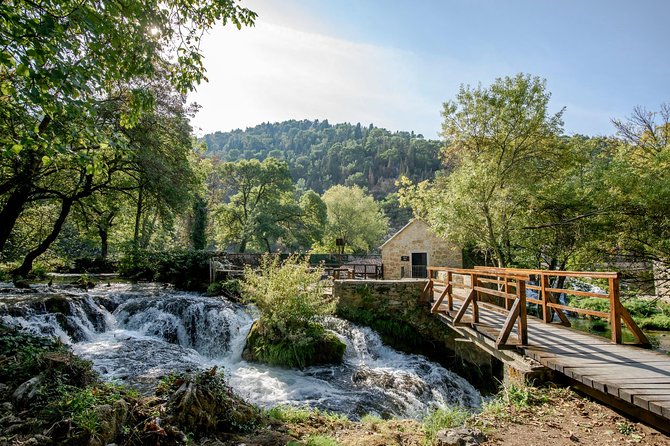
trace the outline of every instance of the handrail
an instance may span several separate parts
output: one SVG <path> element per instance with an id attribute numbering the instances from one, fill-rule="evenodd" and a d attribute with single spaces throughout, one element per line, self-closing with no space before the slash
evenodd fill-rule
<path id="1" fill-rule="evenodd" d="M 326 274 L 330 276 L 334 279 L 352 279 L 359 278 L 366 279 L 370 278 L 375 279 L 379 279 L 383 277 L 383 265 L 359 263 L 350 263 L 337 267 L 329 267 L 325 268 Z"/>
<path id="2" fill-rule="evenodd" d="M 477 266 L 472 269 L 437 267 L 428 267 L 429 282 L 424 291 L 432 293 L 435 284 L 445 284 L 445 289 L 433 306 L 431 312 L 436 313 L 446 296 L 449 311 L 453 311 L 453 287 L 471 289 L 453 322 L 458 324 L 470 305 L 473 309 L 473 324 L 479 323 L 478 312 L 478 302 L 482 301 L 481 295 L 486 295 L 502 300 L 502 305 L 509 313 L 508 319 L 519 319 L 519 338 L 527 337 L 525 323 L 525 310 L 527 302 L 542 307 L 542 320 L 546 323 L 552 323 L 556 313 L 561 324 L 567 326 L 571 325 L 565 311 L 610 319 L 611 341 L 618 344 L 622 344 L 622 321 L 626 325 L 637 339 L 639 344 L 649 345 L 649 341 L 620 301 L 620 274 L 616 272 L 567 271 L 488 267 Z M 608 293 L 600 293 L 549 286 L 549 277 L 583 277 L 608 279 Z M 560 304 L 554 295 L 563 293 L 579 296 L 609 299 L 609 312 L 591 310 Z M 506 341 L 512 328 L 506 321 L 498 341 Z M 470 285 L 460 284 L 453 281 L 453 275 L 470 277 Z M 526 297 L 526 289 L 537 291 L 538 298 Z M 446 280 L 436 279 L 441 272 L 446 276 Z M 529 283 L 532 277 L 538 285 Z M 494 285 L 495 289 L 487 288 Z"/>
<path id="3" fill-rule="evenodd" d="M 454 286 L 471 290 L 452 321 L 456 325 L 475 325 L 479 323 L 479 304 L 485 301 L 483 296 L 491 296 L 503 299 L 508 314 L 501 331 L 496 340 L 496 347 L 500 348 L 506 344 L 515 324 L 517 325 L 517 335 L 522 346 L 528 344 L 525 283 L 530 279 L 528 275 L 516 272 L 505 273 L 501 271 L 491 272 L 482 270 L 433 267 L 428 267 L 429 280 L 424 290 L 426 298 L 430 299 L 433 295 L 434 283 L 444 284 L 445 288 L 431 308 L 431 312 L 437 313 L 446 297 L 448 311 L 453 311 L 453 303 L 454 297 L 453 290 Z M 453 279 L 453 275 L 469 276 L 471 285 L 455 283 Z M 470 322 L 465 322 L 464 317 L 469 307 L 471 308 L 472 318 Z M 444 281 L 436 278 L 438 272 L 443 272 L 447 275 Z M 491 289 L 486 285 L 495 285 L 500 289 Z M 514 292 L 510 292 L 513 287 Z"/>

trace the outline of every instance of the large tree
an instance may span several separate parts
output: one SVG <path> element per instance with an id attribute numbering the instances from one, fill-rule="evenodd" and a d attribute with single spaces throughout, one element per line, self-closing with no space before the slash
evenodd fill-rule
<path id="1" fill-rule="evenodd" d="M 508 265 L 513 261 L 520 220 L 527 210 L 533 191 L 533 186 L 551 171 L 561 150 L 558 137 L 562 130 L 561 111 L 553 114 L 549 112 L 549 94 L 546 90 L 545 81 L 529 75 L 520 74 L 513 77 L 498 78 L 489 88 L 462 86 L 455 99 L 444 104 L 442 129 L 445 140 L 444 158 L 450 170 L 436 181 L 434 188 L 435 199 L 429 211 L 429 220 L 440 233 L 450 239 L 463 244 L 474 244 L 482 251 L 490 255 L 500 267 Z"/>
<path id="2" fill-rule="evenodd" d="M 153 109 L 154 99 L 147 87 L 156 77 L 165 77 L 181 92 L 187 92 L 205 77 L 199 45 L 200 36 L 219 20 L 232 22 L 239 27 L 252 24 L 256 14 L 229 0 L 197 0 L 189 2 L 166 0 L 111 2 L 84 2 L 72 0 L 47 0 L 38 2 L 3 2 L 0 6 L 0 203 L 0 253 L 27 203 L 40 198 L 37 182 L 53 169 L 75 163 L 81 167 L 69 182 L 70 190 L 75 185 L 84 192 L 90 190 L 91 175 L 123 148 L 121 130 L 135 126 L 143 112 Z M 110 102 L 117 102 L 120 113 L 118 127 L 105 118 Z M 67 214 L 73 202 L 80 198 L 80 191 L 61 197 L 61 214 Z"/>
<path id="3" fill-rule="evenodd" d="M 346 248 L 351 252 L 358 253 L 366 253 L 376 248 L 388 231 L 388 219 L 384 214 L 380 202 L 375 201 L 373 197 L 366 194 L 364 190 L 357 186 L 348 187 L 339 185 L 330 188 L 322 196 L 327 208 L 327 223 L 323 243 L 325 248 L 334 252 L 336 239 L 342 239 Z"/>
<path id="4" fill-rule="evenodd" d="M 278 234 L 269 234 L 278 228 L 271 219 L 284 213 L 284 208 L 282 199 L 287 193 L 291 193 L 293 187 L 290 174 L 286 163 L 272 158 L 268 158 L 262 162 L 254 159 L 223 163 L 219 166 L 218 173 L 220 191 L 222 196 L 218 214 L 221 239 L 225 242 L 237 244 L 237 248 L 240 253 L 246 252 L 248 243 L 254 241 L 267 241 L 269 237 L 277 238 Z"/>

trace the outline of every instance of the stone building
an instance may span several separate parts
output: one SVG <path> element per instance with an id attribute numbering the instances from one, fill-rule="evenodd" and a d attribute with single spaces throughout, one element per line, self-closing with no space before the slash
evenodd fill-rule
<path id="1" fill-rule="evenodd" d="M 463 263 L 461 248 L 452 243 L 437 236 L 423 220 L 413 219 L 405 226 L 384 243 L 380 248 L 381 249 L 384 279 L 417 278 L 427 277 L 427 266 L 441 266 L 461 268 Z"/>

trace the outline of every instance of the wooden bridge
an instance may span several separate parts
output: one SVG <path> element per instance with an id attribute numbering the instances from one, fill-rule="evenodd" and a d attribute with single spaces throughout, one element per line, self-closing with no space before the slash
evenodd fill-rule
<path id="1" fill-rule="evenodd" d="M 422 298 L 431 303 L 431 311 L 462 336 L 488 353 L 515 356 L 523 355 L 564 376 L 572 386 L 670 434 L 670 356 L 648 350 L 649 342 L 620 301 L 619 274 L 611 272 L 572 272 L 492 268 L 458 269 L 429 267 L 429 279 Z M 609 319 L 611 339 L 571 329 L 567 312 Z M 597 311 L 578 308 L 559 301 L 561 294 L 602 299 L 609 311 Z M 590 278 L 606 286 L 607 292 L 587 291 L 567 288 L 562 284 L 568 278 Z M 624 325 L 637 346 L 623 343 Z M 528 315 L 528 310 L 537 310 L 538 317 Z"/>

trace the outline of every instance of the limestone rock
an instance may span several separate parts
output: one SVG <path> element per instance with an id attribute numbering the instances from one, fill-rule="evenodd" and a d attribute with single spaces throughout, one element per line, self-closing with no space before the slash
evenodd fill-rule
<path id="1" fill-rule="evenodd" d="M 456 428 L 454 429 L 446 429 L 442 430 L 437 433 L 435 442 L 436 446 L 476 446 L 486 441 L 486 437 L 479 429 L 463 428 Z"/>
<path id="2" fill-rule="evenodd" d="M 15 403 L 20 406 L 24 406 L 30 403 L 35 397 L 42 379 L 38 376 L 36 376 L 21 384 L 12 394 L 12 398 Z"/>

